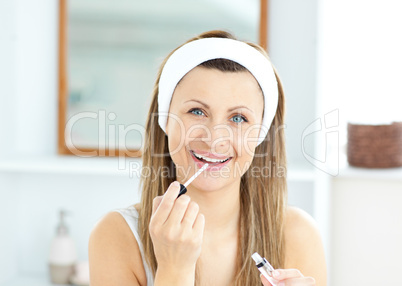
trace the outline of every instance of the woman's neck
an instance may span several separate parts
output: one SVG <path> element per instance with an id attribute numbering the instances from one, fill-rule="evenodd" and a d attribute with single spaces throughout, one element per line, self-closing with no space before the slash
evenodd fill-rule
<path id="1" fill-rule="evenodd" d="M 204 238 L 214 239 L 218 237 L 223 238 L 234 236 L 237 236 L 239 227 L 240 209 L 240 181 L 239 181 L 215 191 L 205 191 L 197 189 L 193 186 L 188 187 L 188 194 L 191 198 L 194 201 L 199 205 L 200 211 L 205 217 Z"/>

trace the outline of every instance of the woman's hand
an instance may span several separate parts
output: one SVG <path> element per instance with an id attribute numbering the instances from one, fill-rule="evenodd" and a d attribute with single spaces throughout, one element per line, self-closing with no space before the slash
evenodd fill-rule
<path id="1" fill-rule="evenodd" d="M 304 277 L 300 271 L 296 269 L 277 269 L 272 272 L 272 277 L 277 281 L 276 286 L 289 286 L 293 285 L 308 286 L 315 286 L 315 279 L 311 277 Z M 264 286 L 272 286 L 272 285 L 261 273 L 260 277 L 262 282 Z"/>
<path id="2" fill-rule="evenodd" d="M 154 199 L 153 204 L 152 214 L 149 226 L 150 235 L 153 243 L 156 258 L 158 263 L 158 267 L 180 270 L 195 270 L 196 263 L 201 253 L 205 220 L 204 216 L 199 213 L 199 205 L 191 201 L 189 195 L 183 195 L 178 198 L 180 187 L 178 182 L 174 182 L 169 187 L 165 194 Z"/>

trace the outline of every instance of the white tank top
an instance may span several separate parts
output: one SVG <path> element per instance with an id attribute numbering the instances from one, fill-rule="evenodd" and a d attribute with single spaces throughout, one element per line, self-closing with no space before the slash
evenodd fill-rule
<path id="1" fill-rule="evenodd" d="M 154 278 L 152 274 L 151 268 L 145 260 L 144 251 L 142 242 L 141 242 L 138 230 L 138 221 L 139 215 L 137 211 L 134 206 L 128 206 L 130 207 L 113 210 L 120 213 L 126 221 L 130 228 L 134 236 L 137 241 L 141 255 L 145 271 L 147 279 L 147 286 L 153 286 L 154 284 Z"/>

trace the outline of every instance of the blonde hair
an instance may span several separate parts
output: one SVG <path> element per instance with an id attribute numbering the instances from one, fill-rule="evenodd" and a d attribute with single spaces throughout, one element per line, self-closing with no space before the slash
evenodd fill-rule
<path id="1" fill-rule="evenodd" d="M 268 259 L 274 268 L 284 268 L 284 224 L 287 199 L 286 166 L 285 137 L 282 126 L 284 122 L 285 100 L 282 85 L 275 69 L 274 71 L 278 82 L 278 105 L 276 113 L 266 138 L 255 150 L 255 156 L 249 168 L 241 178 L 240 189 L 240 200 L 239 243 L 236 275 L 234 285 L 242 286 L 247 285 L 261 285 L 259 273 L 251 256 L 255 251 Z M 145 258 L 152 270 L 154 277 L 157 269 L 157 265 L 152 242 L 149 232 L 149 225 L 152 212 L 153 199 L 157 196 L 163 195 L 171 183 L 176 180 L 176 173 L 175 166 L 169 154 L 167 137 L 158 124 L 158 119 L 156 115 L 158 111 L 158 84 L 162 70 L 172 51 L 162 64 L 159 70 L 153 91 L 151 104 L 146 124 L 146 131 L 142 158 L 144 167 L 153 170 L 161 170 L 161 166 L 167 169 L 167 173 L 163 175 L 159 172 L 150 172 L 142 174 L 140 186 L 142 190 L 141 205 L 139 212 L 139 225 L 140 237 L 144 248 Z M 189 40 L 188 42 L 203 38 L 215 37 L 236 39 L 231 34 L 223 31 L 209 31 Z M 222 60 L 217 60 L 218 66 L 208 63 L 202 65 L 208 68 L 216 68 L 230 72 L 237 71 L 223 66 L 232 61 L 224 60 L 221 66 Z M 255 170 L 265 170 L 269 165 L 270 175 L 255 176 Z M 268 58 L 267 53 L 258 45 L 247 43 L 258 50 Z M 195 285 L 200 285 L 199 269 L 197 264 Z"/>

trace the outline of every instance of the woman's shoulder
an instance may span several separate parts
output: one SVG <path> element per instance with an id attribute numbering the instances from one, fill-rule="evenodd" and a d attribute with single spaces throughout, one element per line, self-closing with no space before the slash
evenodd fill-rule
<path id="1" fill-rule="evenodd" d="M 94 285 L 108 285 L 108 282 L 113 283 L 117 281 L 108 281 L 108 279 L 119 277 L 121 286 L 130 283 L 133 285 L 146 285 L 146 277 L 138 244 L 131 230 L 126 221 L 121 214 L 115 211 L 111 211 L 103 216 L 95 225 L 90 234 L 88 249 L 90 268 L 91 282 L 95 280 Z"/>
<path id="2" fill-rule="evenodd" d="M 286 252 L 290 254 L 303 252 L 306 247 L 313 247 L 316 243 L 321 242 L 321 238 L 319 230 L 317 224 L 310 214 L 303 210 L 299 208 L 291 206 L 288 206 L 286 212 L 284 228 L 285 240 L 287 250 Z M 298 256 L 296 255 L 292 260 L 293 262 Z"/>
<path id="3" fill-rule="evenodd" d="M 121 237 L 122 234 L 126 234 L 122 237 L 127 238 L 132 238 L 132 233 L 130 228 L 122 213 L 128 212 L 129 213 L 133 213 L 135 207 L 138 213 L 138 210 L 135 204 L 127 208 L 116 209 L 107 213 L 101 217 L 98 221 L 94 226 L 91 232 L 91 235 L 102 234 L 102 236 L 109 235 L 114 236 L 112 235 L 117 234 L 116 237 Z"/>
<path id="4" fill-rule="evenodd" d="M 288 206 L 286 210 L 285 229 L 286 232 L 291 232 L 294 234 L 296 232 L 302 235 L 308 235 L 312 232 L 318 231 L 317 225 L 315 221 L 310 214 L 303 210 L 297 207 L 292 206 Z"/>
<path id="5" fill-rule="evenodd" d="M 318 226 L 312 216 L 300 208 L 289 206 L 287 208 L 284 228 L 285 242 L 285 268 L 293 268 L 298 269 L 306 276 L 310 276 L 315 278 L 317 282 L 326 279 L 326 267 L 323 243 Z M 317 283 L 317 285 L 325 285 L 323 284 Z"/>

